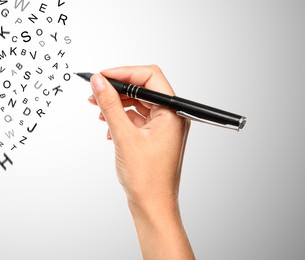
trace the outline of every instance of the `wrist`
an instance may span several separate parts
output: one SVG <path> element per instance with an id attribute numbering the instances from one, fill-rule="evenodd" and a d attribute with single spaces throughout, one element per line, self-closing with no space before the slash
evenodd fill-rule
<path id="1" fill-rule="evenodd" d="M 179 206 L 178 199 L 178 192 L 170 191 L 170 189 L 166 189 L 165 188 L 166 192 L 162 192 L 161 190 L 151 192 L 141 190 L 137 192 L 133 192 L 131 196 L 127 196 L 128 200 L 128 205 L 132 215 L 134 217 L 140 216 L 149 219 L 153 220 L 159 216 L 169 216 L 175 218 L 180 218 Z"/>
<path id="2" fill-rule="evenodd" d="M 138 201 L 128 201 L 128 205 L 131 213 L 133 217 L 135 220 L 140 219 L 144 219 L 152 224 L 158 222 L 163 219 L 163 220 L 168 219 L 177 219 L 180 223 L 181 216 L 180 218 L 179 205 L 177 199 L 171 198 L 173 199 L 164 199 L 164 198 L 161 200 L 148 200 L 140 202 Z"/>
<path id="3" fill-rule="evenodd" d="M 169 201 L 164 201 L 153 204 L 148 203 L 144 206 L 129 202 L 129 206 L 136 228 L 140 243 L 143 256 L 144 259 L 154 259 L 165 260 L 169 259 L 186 260 L 191 260 L 195 259 L 185 231 L 183 225 L 180 215 L 179 208 L 177 200 L 173 200 Z"/>

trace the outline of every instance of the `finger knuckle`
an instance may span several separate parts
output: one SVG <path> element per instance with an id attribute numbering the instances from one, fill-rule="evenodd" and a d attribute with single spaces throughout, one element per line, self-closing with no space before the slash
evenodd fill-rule
<path id="1" fill-rule="evenodd" d="M 150 68 L 154 73 L 158 74 L 156 73 L 161 73 L 162 71 L 160 67 L 158 65 L 152 64 L 151 66 L 150 64 Z"/>

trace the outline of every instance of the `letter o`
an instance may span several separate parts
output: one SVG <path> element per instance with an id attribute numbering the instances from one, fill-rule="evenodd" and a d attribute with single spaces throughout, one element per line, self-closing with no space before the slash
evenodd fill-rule
<path id="1" fill-rule="evenodd" d="M 3 82 L 3 87 L 7 89 L 11 87 L 11 82 L 7 80 Z M 7 85 L 8 82 L 8 87 Z"/>
<path id="2" fill-rule="evenodd" d="M 42 36 L 43 34 L 43 33 L 42 29 L 37 29 L 36 33 L 38 36 Z"/>
<path id="3" fill-rule="evenodd" d="M 4 118 L 4 120 L 8 123 L 12 122 L 13 120 L 11 116 L 10 115 L 6 115 Z"/>

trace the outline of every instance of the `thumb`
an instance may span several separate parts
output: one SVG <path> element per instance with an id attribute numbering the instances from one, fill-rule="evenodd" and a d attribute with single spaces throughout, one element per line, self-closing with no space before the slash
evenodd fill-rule
<path id="1" fill-rule="evenodd" d="M 109 127 L 109 129 L 113 138 L 114 139 L 118 138 L 126 133 L 133 126 L 130 120 L 126 114 L 122 104 L 118 93 L 108 81 L 107 79 L 100 74 L 96 74 L 91 77 L 91 84 L 94 95 L 97 103 L 102 111 L 103 114 Z"/>

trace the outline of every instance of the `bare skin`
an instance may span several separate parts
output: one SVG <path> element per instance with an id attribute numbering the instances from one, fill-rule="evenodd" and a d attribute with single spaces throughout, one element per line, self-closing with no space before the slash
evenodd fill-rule
<path id="1" fill-rule="evenodd" d="M 121 81 L 138 85 L 170 95 L 174 95 L 174 91 L 160 69 L 156 66 L 141 66 L 137 67 L 124 67 L 105 70 L 91 78 L 93 94 L 89 99 L 91 103 L 99 106 L 101 110 L 100 119 L 108 124 L 109 129 L 106 139 L 113 140 L 115 147 L 116 169 L 119 180 L 126 193 L 129 208 L 133 217 L 142 251 L 143 259 L 148 260 L 153 259 L 164 260 L 195 259 L 180 216 L 178 199 L 181 170 L 185 146 L 190 125 L 189 120 L 178 117 L 175 113 L 167 109 L 123 96 L 118 94 L 104 77 L 114 78 Z M 123 110 L 132 105 L 136 109 Z"/>

